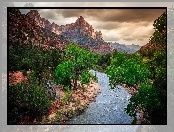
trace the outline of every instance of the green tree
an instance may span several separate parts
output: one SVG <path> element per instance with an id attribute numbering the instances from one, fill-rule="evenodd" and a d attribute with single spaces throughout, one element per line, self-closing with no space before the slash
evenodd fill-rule
<path id="1" fill-rule="evenodd" d="M 64 62 L 60 64 L 56 67 L 55 74 L 55 79 L 56 83 L 60 83 L 66 86 L 66 85 L 72 87 L 71 82 L 72 81 L 74 89 L 76 89 L 77 85 L 77 80 L 81 79 L 80 78 L 80 77 L 83 78 L 83 77 L 87 79 L 85 75 L 84 77 L 84 73 L 87 74 L 89 74 L 90 73 L 85 71 L 88 70 L 92 69 L 95 64 L 96 64 L 98 59 L 98 55 L 89 51 L 85 49 L 83 49 L 75 45 L 71 44 L 67 46 L 66 50 L 66 54 L 67 61 Z M 84 83 L 84 81 L 82 78 L 81 81 L 82 79 Z"/>
<path id="2" fill-rule="evenodd" d="M 148 79 L 151 75 L 150 71 L 147 65 L 141 62 L 142 58 L 138 53 L 134 55 L 133 58 L 125 60 L 127 59 L 123 56 L 117 56 L 117 58 L 113 59 L 110 66 L 105 71 L 109 78 L 109 82 L 112 89 L 113 88 L 117 85 L 120 84 L 126 84 L 130 86 L 134 86 L 134 84 L 138 84 L 149 81 L 148 80 Z"/>
<path id="3" fill-rule="evenodd" d="M 166 13 L 163 13 L 159 18 L 155 20 L 153 25 L 155 29 L 155 31 L 152 36 L 150 41 L 154 44 L 154 49 L 138 54 L 134 54 L 131 58 L 124 61 L 119 62 L 118 59 L 113 59 L 110 66 L 107 68 L 106 72 L 108 75 L 110 80 L 110 84 L 114 87 L 116 83 L 120 84 L 121 83 L 125 83 L 130 86 L 136 83 L 139 84 L 140 89 L 136 95 L 134 95 L 130 98 L 130 102 L 127 107 L 126 110 L 131 116 L 135 116 L 136 114 L 136 109 L 137 107 L 141 108 L 144 112 L 145 114 L 149 116 L 151 120 L 149 121 L 153 124 L 166 124 L 167 120 L 166 116 L 167 116 L 166 110 L 167 106 L 166 101 L 166 93 L 167 88 L 166 77 Z M 145 58 L 142 58 L 140 54 L 145 55 Z M 150 56 L 147 60 L 146 56 Z M 156 49 L 157 51 L 153 50 Z"/>
<path id="4" fill-rule="evenodd" d="M 155 31 L 152 36 L 150 41 L 153 43 L 158 46 L 160 45 L 161 47 L 166 48 L 167 44 L 166 46 L 167 37 L 166 28 L 167 28 L 166 23 L 167 22 L 166 15 L 167 17 L 166 12 L 165 12 L 159 17 L 157 17 L 159 18 L 155 20 L 153 25 L 155 30 Z"/>

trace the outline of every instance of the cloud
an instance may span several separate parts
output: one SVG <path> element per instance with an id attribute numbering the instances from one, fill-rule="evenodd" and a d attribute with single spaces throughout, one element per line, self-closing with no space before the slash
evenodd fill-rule
<path id="1" fill-rule="evenodd" d="M 138 42 L 142 45 L 147 43 L 154 30 L 153 29 L 153 24 L 154 20 L 158 18 L 165 10 L 163 9 L 38 9 L 39 14 L 40 13 L 41 17 L 48 19 L 51 23 L 54 22 L 59 25 L 63 25 L 73 23 L 80 17 L 78 16 L 83 16 L 86 21 L 91 25 L 93 26 L 95 32 L 96 31 L 101 31 L 103 35 L 104 40 L 107 41 L 112 41 L 134 43 Z M 65 7 L 65 2 L 64 4 L 60 2 L 55 4 L 54 1 L 53 3 L 49 3 L 49 6 L 56 6 L 56 5 L 60 6 L 60 7 L 64 5 Z M 39 5 L 46 5 L 46 4 L 42 2 L 42 4 L 37 3 L 33 5 Z M 91 3 L 87 3 L 81 2 L 85 4 L 82 6 L 87 6 Z M 66 3 L 67 7 L 71 5 L 70 3 Z M 114 4 L 112 4 L 108 3 L 107 6 L 111 5 L 114 6 Z M 125 5 L 120 3 L 118 6 L 120 5 L 124 6 Z M 72 7 L 76 4 L 78 3 L 73 3 Z M 92 6 L 97 5 L 94 2 Z M 22 11 L 27 13 L 27 10 Z M 127 5 L 131 6 L 131 3 Z M 103 3 L 101 3 L 102 7 Z"/>
<path id="2" fill-rule="evenodd" d="M 102 22 L 94 21 L 93 23 L 95 24 L 92 24 L 94 28 L 95 27 L 96 29 L 103 30 L 101 29 L 110 30 L 120 28 L 120 23 L 116 22 Z"/>
<path id="3" fill-rule="evenodd" d="M 133 43 L 135 41 L 144 42 L 146 39 L 147 43 L 149 39 L 153 32 L 153 22 L 155 19 L 160 16 L 160 12 L 158 17 L 156 17 L 154 14 L 157 12 L 154 10 L 145 10 L 146 12 L 134 10 L 131 9 L 129 13 L 131 14 L 128 14 L 128 10 L 103 10 L 105 9 L 100 10 L 96 10 L 90 9 L 92 10 L 86 9 L 81 10 L 79 9 L 64 9 L 44 10 L 42 9 L 38 11 L 43 17 L 47 18 L 51 21 L 49 22 L 54 22 L 58 24 L 59 25 L 63 25 L 73 23 L 76 21 L 79 16 L 83 16 L 86 21 L 93 26 L 95 32 L 96 31 L 101 31 L 103 35 L 104 40 L 107 41 L 118 41 L 122 40 Z M 109 18 L 104 21 L 100 21 L 105 18 Z M 150 13 L 151 11 L 152 16 L 148 15 L 146 14 Z M 114 16 L 120 16 L 119 19 Z M 133 20 L 130 18 L 134 18 Z M 152 12 L 154 11 L 155 13 Z"/>
<path id="4" fill-rule="evenodd" d="M 38 11 L 42 18 L 50 19 L 55 20 L 59 18 L 58 15 L 57 13 L 56 15 L 56 9 L 39 9 Z"/>
<path id="5" fill-rule="evenodd" d="M 136 40 L 136 38 L 134 38 L 131 36 L 127 37 L 123 37 L 123 40 L 130 41 Z"/>
<path id="6" fill-rule="evenodd" d="M 134 22 L 149 21 L 153 21 L 155 17 L 156 18 L 159 17 L 164 11 L 165 13 L 165 9 L 58 9 L 57 8 L 56 13 L 63 14 L 61 15 L 65 18 L 74 17 L 84 16 L 82 17 L 87 18 L 90 20 L 93 20 L 105 22 Z M 50 12 L 50 14 L 52 13 L 54 12 Z"/>

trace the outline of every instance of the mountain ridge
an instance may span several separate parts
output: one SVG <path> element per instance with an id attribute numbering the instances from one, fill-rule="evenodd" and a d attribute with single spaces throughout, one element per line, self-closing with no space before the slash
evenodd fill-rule
<path id="1" fill-rule="evenodd" d="M 131 53 L 135 53 L 137 51 L 141 48 L 141 46 L 132 44 L 132 45 L 121 44 L 114 42 L 116 43 L 110 42 L 109 43 L 120 52 L 123 52 L 131 54 Z"/>
<path id="2" fill-rule="evenodd" d="M 85 19 L 81 16 L 77 19 L 75 23 L 68 24 L 59 26 L 53 22 L 54 23 L 49 22 L 49 20 L 41 17 L 38 11 L 36 10 L 31 10 L 26 14 L 30 17 L 36 21 L 37 25 L 53 32 L 59 35 L 62 35 L 75 42 L 81 46 L 79 47 L 82 47 L 101 54 L 106 54 L 112 52 L 114 48 L 113 46 L 103 40 L 102 34 L 101 31 L 95 31 L 94 33 L 94 28 L 89 23 L 85 21 Z"/>

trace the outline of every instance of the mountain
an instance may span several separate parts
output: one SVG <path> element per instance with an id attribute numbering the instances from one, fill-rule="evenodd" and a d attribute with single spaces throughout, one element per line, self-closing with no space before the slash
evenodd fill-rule
<path id="1" fill-rule="evenodd" d="M 154 48 L 154 45 L 150 42 L 140 48 L 139 51 L 143 51 L 146 50 L 147 51 Z"/>
<path id="2" fill-rule="evenodd" d="M 141 47 L 138 51 L 143 51 L 156 50 L 160 50 L 162 47 L 160 45 L 156 45 L 151 42 L 148 42 L 147 44 Z"/>
<path id="3" fill-rule="evenodd" d="M 125 46 L 131 49 L 135 49 L 133 50 L 138 51 L 141 47 L 142 46 L 131 44 L 133 45 L 127 45 Z"/>
<path id="4" fill-rule="evenodd" d="M 75 43 L 66 37 L 61 35 L 59 35 L 44 28 L 39 26 L 38 25 L 36 21 L 28 16 L 27 14 L 20 14 L 22 13 L 18 10 L 20 9 L 10 9 L 9 14 L 9 46 L 13 46 L 14 41 L 15 42 L 17 42 L 20 44 L 27 44 L 32 43 L 33 45 L 40 46 L 44 47 L 48 49 L 50 48 L 54 48 L 65 49 L 66 46 L 71 43 Z"/>
<path id="5" fill-rule="evenodd" d="M 57 35 L 61 35 L 66 37 L 72 41 L 76 42 L 78 45 L 84 48 L 86 48 L 97 53 L 104 54 L 110 53 L 114 49 L 110 44 L 105 42 L 103 39 L 101 31 L 95 31 L 94 33 L 94 28 L 89 23 L 85 21 L 85 19 L 81 16 L 77 19 L 75 23 L 68 24 L 64 25 L 58 25 L 53 22 L 54 23 L 50 23 L 47 19 L 43 18 L 40 17 L 40 15 L 37 10 L 29 10 L 31 11 L 26 14 L 31 18 L 35 20 L 37 25 L 48 30 L 57 34 Z"/>
<path id="6" fill-rule="evenodd" d="M 140 48 L 137 52 L 141 54 L 146 57 L 150 58 L 153 57 L 154 53 L 159 50 L 162 49 L 161 45 L 156 45 L 151 42 L 148 42 L 148 43 Z"/>
<path id="7" fill-rule="evenodd" d="M 130 53 L 134 53 L 139 50 L 140 46 L 138 45 L 130 45 L 120 44 L 115 42 L 115 43 L 110 42 L 110 44 L 120 52 Z"/>

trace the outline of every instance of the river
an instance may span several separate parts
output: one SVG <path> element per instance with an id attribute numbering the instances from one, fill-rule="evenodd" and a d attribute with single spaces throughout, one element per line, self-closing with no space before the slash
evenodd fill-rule
<path id="1" fill-rule="evenodd" d="M 97 75 L 99 86 L 100 84 L 101 93 L 97 95 L 96 100 L 96 102 L 94 102 L 90 103 L 88 108 L 81 114 L 80 115 L 73 118 L 69 121 L 66 122 L 66 124 L 131 124 L 132 120 L 133 122 L 133 117 L 131 117 L 125 112 L 124 108 L 126 108 L 128 101 L 131 96 L 124 88 L 124 87 L 118 85 L 115 89 L 110 89 L 109 83 L 109 79 L 106 74 L 100 72 L 96 72 L 96 77 Z M 92 71 L 91 69 L 90 72 L 94 73 L 93 69 Z"/>

